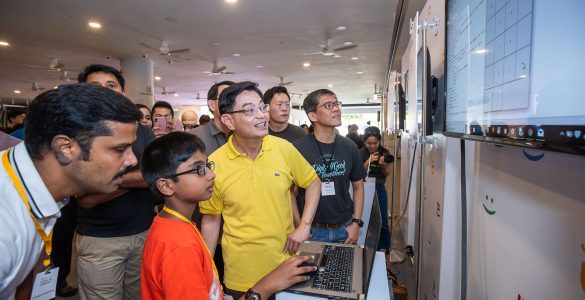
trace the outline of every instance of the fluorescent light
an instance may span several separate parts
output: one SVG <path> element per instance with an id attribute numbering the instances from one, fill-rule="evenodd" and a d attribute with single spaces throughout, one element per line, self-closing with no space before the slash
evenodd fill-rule
<path id="1" fill-rule="evenodd" d="M 303 62 L 303 67 L 309 67 L 312 65 L 310 63 L 306 62 L 304 64 Z"/>
<path id="2" fill-rule="evenodd" d="M 355 73 L 360 75 L 364 73 L 361 71 L 358 71 Z"/>
<path id="3" fill-rule="evenodd" d="M 353 45 L 353 42 L 349 41 L 347 41 L 343 43 L 346 47 L 347 46 Z"/>
<path id="4" fill-rule="evenodd" d="M 483 54 L 487 52 L 487 49 L 479 49 L 475 51 L 477 54 Z"/>
<path id="5" fill-rule="evenodd" d="M 259 65 L 257 65 L 256 68 L 262 68 L 265 66 Z"/>
<path id="6" fill-rule="evenodd" d="M 14 90 L 14 93 L 19 94 L 22 92 L 19 90 Z"/>
<path id="7" fill-rule="evenodd" d="M 9 46 L 11 45 L 7 42 L 2 40 L 1 42 L 0 40 L 0 46 Z"/>
<path id="8" fill-rule="evenodd" d="M 88 23 L 89 27 L 96 29 L 100 29 L 101 28 L 101 24 L 97 22 L 90 22 Z"/>
<path id="9" fill-rule="evenodd" d="M 154 79 L 158 81 L 162 80 L 161 79 L 161 77 L 159 76 L 155 76 Z"/>
<path id="10" fill-rule="evenodd" d="M 352 59 L 350 60 L 359 60 L 359 57 L 355 56 L 350 58 Z"/>
<path id="11" fill-rule="evenodd" d="M 347 27 L 342 25 L 337 27 L 336 26 L 336 30 L 341 31 L 343 31 L 347 29 Z"/>
<path id="12" fill-rule="evenodd" d="M 328 84 L 328 87 L 331 88 L 333 87 L 333 84 Z"/>
<path id="13" fill-rule="evenodd" d="M 237 2 L 237 0 L 225 0 L 226 3 L 228 3 L 232 4 Z"/>
<path id="14" fill-rule="evenodd" d="M 176 94 L 175 92 L 174 97 L 179 97 L 179 94 Z"/>
<path id="15" fill-rule="evenodd" d="M 242 56 L 238 53 L 234 53 L 233 56 L 235 57 L 239 57 Z"/>

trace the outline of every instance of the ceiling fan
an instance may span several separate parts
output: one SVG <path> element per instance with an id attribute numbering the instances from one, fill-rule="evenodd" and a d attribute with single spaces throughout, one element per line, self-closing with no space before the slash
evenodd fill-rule
<path id="1" fill-rule="evenodd" d="M 162 41 L 161 45 L 158 49 L 147 44 L 141 42 L 140 45 L 149 49 L 156 51 L 161 55 L 171 56 L 180 54 L 181 53 L 189 52 L 190 50 L 191 49 L 187 48 L 171 50 L 169 46 L 168 41 Z"/>
<path id="2" fill-rule="evenodd" d="M 280 84 L 279 82 L 278 86 L 284 87 L 293 83 L 293 81 L 285 82 L 284 83 L 284 78 L 283 76 L 279 76 L 280 80 Z"/>
<path id="3" fill-rule="evenodd" d="M 309 53 L 303 54 L 306 55 L 311 55 L 320 54 L 324 56 L 327 56 L 337 58 L 342 57 L 336 52 L 349 50 L 358 47 L 358 45 L 354 44 L 353 43 L 342 47 L 334 48 L 333 47 L 332 42 L 333 42 L 331 38 L 326 38 L 325 40 L 325 44 L 318 44 L 321 48 L 322 50 L 318 52 Z"/>
<path id="4" fill-rule="evenodd" d="M 203 72 L 209 76 L 226 75 L 230 75 L 235 73 L 228 71 L 226 71 L 227 66 L 218 66 L 217 61 L 214 61 L 213 63 L 213 67 L 211 71 L 207 71 Z"/>
<path id="5" fill-rule="evenodd" d="M 21 64 L 21 65 L 33 68 L 41 69 L 45 69 L 51 71 L 61 71 L 61 70 L 64 66 L 64 64 L 60 62 L 59 61 L 57 58 L 51 58 L 49 63 L 48 66 L 42 67 L 44 66 L 39 66 L 27 64 Z"/>
<path id="6" fill-rule="evenodd" d="M 34 91 L 41 91 L 47 89 L 44 87 L 40 87 L 38 83 L 39 82 L 34 82 L 33 81 L 31 90 Z"/>
<path id="7" fill-rule="evenodd" d="M 171 95 L 176 93 L 176 91 L 166 91 L 166 88 L 164 87 L 162 87 L 162 93 L 160 94 L 165 95 Z"/>

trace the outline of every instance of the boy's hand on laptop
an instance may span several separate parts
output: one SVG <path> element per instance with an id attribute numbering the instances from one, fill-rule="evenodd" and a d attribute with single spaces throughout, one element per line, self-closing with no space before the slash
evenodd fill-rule
<path id="1" fill-rule="evenodd" d="M 253 290 L 261 295 L 262 299 L 266 299 L 276 292 L 283 290 L 297 283 L 310 279 L 310 277 L 303 274 L 314 271 L 318 268 L 315 266 L 309 266 L 299 267 L 304 261 L 314 261 L 314 256 L 295 256 L 288 259 L 275 268 L 252 287 Z"/>
<path id="2" fill-rule="evenodd" d="M 359 236 L 359 231 L 360 227 L 359 226 L 357 223 L 352 222 L 351 225 L 350 225 L 346 227 L 346 231 L 348 232 L 348 236 L 346 240 L 343 242 L 346 244 L 354 244 L 356 243 Z"/>
<path id="3" fill-rule="evenodd" d="M 287 241 L 283 250 L 283 253 L 290 252 L 288 253 L 294 254 L 298 249 L 301 243 L 310 238 L 310 226 L 304 224 L 300 224 L 292 233 L 288 235 Z"/>

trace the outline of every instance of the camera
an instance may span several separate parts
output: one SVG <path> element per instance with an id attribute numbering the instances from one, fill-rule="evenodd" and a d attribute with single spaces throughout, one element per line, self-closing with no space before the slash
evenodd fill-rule
<path id="1" fill-rule="evenodd" d="M 382 152 L 378 152 L 379 157 L 383 157 L 385 163 L 388 164 L 393 162 L 394 160 L 394 156 L 390 154 L 383 154 Z"/>

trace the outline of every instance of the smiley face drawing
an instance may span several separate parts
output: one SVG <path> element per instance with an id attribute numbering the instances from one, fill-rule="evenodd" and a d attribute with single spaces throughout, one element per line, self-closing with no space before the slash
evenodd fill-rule
<path id="1" fill-rule="evenodd" d="M 483 207 L 485 211 L 488 215 L 493 215 L 497 212 L 495 210 L 491 210 L 487 208 L 485 203 L 484 202 Z M 492 201 L 489 201 L 493 204 L 494 201 L 493 198 L 489 198 L 487 194 L 485 198 L 487 203 L 488 199 Z"/>

